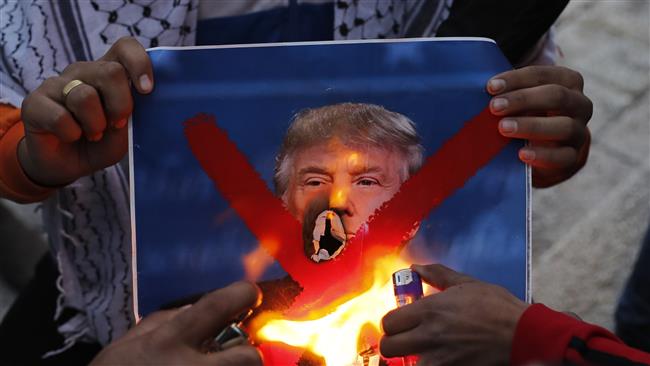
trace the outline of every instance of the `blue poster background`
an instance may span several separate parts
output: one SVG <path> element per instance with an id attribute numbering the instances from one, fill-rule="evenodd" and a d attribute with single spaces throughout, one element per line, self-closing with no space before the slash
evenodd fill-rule
<path id="1" fill-rule="evenodd" d="M 244 277 L 241 257 L 257 247 L 258 242 L 220 195 L 191 152 L 183 132 L 183 122 L 201 112 L 215 115 L 218 123 L 246 156 L 272 190 L 274 159 L 292 116 L 304 108 L 344 102 L 360 102 L 378 104 L 407 116 L 415 122 L 428 156 L 433 153 L 470 119 L 487 107 L 490 98 L 484 87 L 490 77 L 511 67 L 496 45 L 488 40 L 417 40 L 394 42 L 332 43 L 181 49 L 154 49 L 149 51 L 154 70 L 155 89 L 149 96 L 136 95 L 132 126 L 133 216 L 137 266 L 137 301 L 139 314 L 145 315 L 176 299 L 217 288 Z M 422 262 L 439 262 L 482 280 L 502 285 L 523 300 L 527 292 L 527 171 L 516 155 L 523 142 L 513 140 L 500 154 L 432 212 L 422 224 L 416 237 L 406 248 Z M 279 278 L 285 273 L 276 263 L 265 272 L 263 279 Z M 471 159 L 476 146 L 467 150 L 464 158 Z"/>

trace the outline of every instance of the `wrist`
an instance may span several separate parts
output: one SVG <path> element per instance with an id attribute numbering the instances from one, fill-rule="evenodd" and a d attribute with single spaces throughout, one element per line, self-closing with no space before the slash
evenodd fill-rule
<path id="1" fill-rule="evenodd" d="M 41 201 L 51 194 L 54 189 L 40 185 L 28 177 L 26 173 L 30 168 L 23 167 L 23 163 L 30 164 L 24 155 L 22 158 L 23 162 L 22 164 L 19 157 L 19 146 L 24 137 L 24 131 L 22 122 L 18 122 L 10 127 L 0 138 L 0 196 L 21 203 L 25 203 Z M 23 154 L 27 151 L 23 151 Z"/>
<path id="2" fill-rule="evenodd" d="M 502 353 L 506 358 L 503 363 L 507 364 L 508 363 L 512 350 L 513 345 L 515 338 L 517 327 L 523 315 L 529 307 L 530 305 L 509 294 L 508 293 L 510 301 L 508 303 L 504 303 L 502 309 L 502 314 L 504 315 L 502 323 L 502 339 L 506 352 Z"/>
<path id="3" fill-rule="evenodd" d="M 507 329 L 508 329 L 507 334 L 507 341 L 509 346 L 512 347 L 513 342 L 518 324 L 521 318 L 530 305 L 526 303 L 522 302 L 517 299 L 517 303 L 510 309 L 511 315 L 508 320 Z"/>
<path id="4" fill-rule="evenodd" d="M 24 136 L 18 143 L 17 148 L 17 154 L 19 165 L 27 178 L 33 183 L 37 185 L 45 187 L 45 185 L 37 181 L 34 177 L 34 171 L 33 167 Z"/>
<path id="5" fill-rule="evenodd" d="M 17 154 L 18 162 L 24 174 L 33 184 L 47 189 L 60 187 L 66 184 L 64 184 L 53 182 L 44 178 L 42 174 L 43 169 L 38 169 L 35 165 L 30 155 L 29 148 L 24 136 L 19 142 L 17 146 Z M 41 174 L 38 174 L 40 170 Z"/>

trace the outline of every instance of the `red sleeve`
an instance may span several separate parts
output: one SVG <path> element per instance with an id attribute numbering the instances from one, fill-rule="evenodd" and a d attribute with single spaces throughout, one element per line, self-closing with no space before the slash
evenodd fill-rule
<path id="1" fill-rule="evenodd" d="M 580 321 L 563 313 L 554 311 L 541 304 L 534 304 L 527 309 L 519 320 L 515 333 L 512 346 L 511 365 L 525 365 L 535 362 L 554 364 L 599 365 L 650 365 L 650 354 L 641 351 L 627 346 L 613 334 L 606 329 Z"/>
<path id="2" fill-rule="evenodd" d="M 24 136 L 24 128 L 20 118 L 20 109 L 4 104 L 0 104 L 0 198 L 6 198 L 21 203 L 36 202 L 45 199 L 54 189 L 40 186 L 30 180 L 24 172 L 18 160 L 17 148 L 19 143 Z"/>

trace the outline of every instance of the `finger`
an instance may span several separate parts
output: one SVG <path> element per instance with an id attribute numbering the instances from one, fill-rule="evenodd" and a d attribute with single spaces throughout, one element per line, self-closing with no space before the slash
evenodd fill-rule
<path id="1" fill-rule="evenodd" d="M 209 364 L 223 366 L 237 366 L 241 365 L 246 366 L 258 366 L 263 364 L 263 359 L 259 350 L 253 346 L 247 345 L 242 345 L 227 349 L 227 350 L 209 354 L 207 357 L 213 361 Z"/>
<path id="2" fill-rule="evenodd" d="M 432 264 L 428 265 L 413 265 L 411 268 L 419 274 L 425 282 L 441 290 L 444 290 L 450 287 L 469 282 L 476 282 L 476 280 L 470 277 L 457 272 L 441 264 Z"/>
<path id="3" fill-rule="evenodd" d="M 120 338 L 122 341 L 141 336 L 161 326 L 169 321 L 179 313 L 182 309 L 174 309 L 168 310 L 158 311 L 151 314 L 144 318 L 134 327 L 128 331 L 125 335 Z"/>
<path id="4" fill-rule="evenodd" d="M 418 326 L 422 318 L 419 303 L 414 303 L 395 309 L 389 312 L 382 318 L 381 327 L 385 335 L 392 335 L 412 329 Z"/>
<path id="5" fill-rule="evenodd" d="M 389 336 L 382 337 L 379 347 L 380 348 L 380 352 L 385 358 L 399 357 L 417 354 L 429 349 L 432 347 L 431 340 L 424 336 L 425 333 L 418 328 L 405 332 Z"/>
<path id="6" fill-rule="evenodd" d="M 585 141 L 586 131 L 586 126 L 582 123 L 569 117 L 563 116 L 554 116 L 552 117 L 510 117 L 502 119 L 499 123 L 498 127 L 501 134 L 508 137 L 532 140 L 564 142 L 578 148 Z"/>
<path id="7" fill-rule="evenodd" d="M 537 168 L 552 169 L 557 171 L 570 170 L 576 169 L 578 162 L 578 153 L 575 148 L 566 146 L 557 147 L 527 146 L 519 150 L 519 158 L 525 163 Z"/>
<path id="8" fill-rule="evenodd" d="M 556 66 L 545 66 L 540 65 L 536 66 L 530 66 L 514 70 L 510 70 L 497 75 L 488 80 L 487 89 L 490 94 L 495 95 L 515 90 L 550 84 L 560 85 L 570 89 L 582 92 L 584 85 L 584 80 L 581 74 L 573 70 L 564 67 Z"/>
<path id="9" fill-rule="evenodd" d="M 550 113 L 555 114 L 562 114 L 577 118 L 581 120 L 586 124 L 591 116 L 592 110 L 592 105 L 590 100 L 581 93 L 571 90 L 559 85 L 542 85 L 501 94 L 490 101 L 490 109 L 493 114 L 498 116 L 507 115 L 527 114 L 537 112 L 546 115 Z"/>
<path id="10" fill-rule="evenodd" d="M 95 88 L 98 92 L 101 99 L 106 121 L 113 126 L 118 128 L 123 127 L 123 121 L 127 120 L 131 113 L 133 108 L 133 103 L 129 83 L 128 76 L 125 69 L 120 63 L 113 61 L 97 61 L 95 62 L 84 62 L 72 64 L 65 69 L 61 77 L 64 83 L 56 90 L 51 91 L 50 95 L 55 101 L 58 97 L 62 104 L 68 105 L 67 99 L 61 94 L 64 84 L 72 80 L 78 79 Z M 68 96 L 69 96 L 84 85 L 80 85 L 72 90 Z M 85 121 L 78 121 L 82 123 Z"/>
<path id="11" fill-rule="evenodd" d="M 428 366 L 440 365 L 461 364 L 465 364 L 467 363 L 454 362 L 453 358 L 454 354 L 451 354 L 443 349 L 439 349 L 441 350 L 425 351 L 417 355 L 417 366 L 421 366 L 425 365 Z M 528 366 L 536 366 L 531 364 L 525 364 Z"/>
<path id="12" fill-rule="evenodd" d="M 107 124 L 99 94 L 95 88 L 88 84 L 81 84 L 70 91 L 68 95 L 64 98 L 64 103 L 68 110 L 72 113 L 84 132 L 87 139 L 91 141 L 99 141 L 102 137 Z"/>
<path id="13" fill-rule="evenodd" d="M 69 143 L 79 140 L 82 134 L 82 130 L 68 110 L 58 103 L 39 91 L 36 91 L 28 96 L 22 103 L 21 116 L 27 131 L 35 133 L 40 133 L 47 132 L 53 134 L 62 142 Z"/>
<path id="14" fill-rule="evenodd" d="M 225 288 L 209 293 L 188 309 L 181 313 L 170 322 L 168 331 L 170 336 L 186 340 L 194 345 L 199 346 L 207 339 L 213 337 L 230 321 L 239 314 L 258 305 L 261 300 L 261 292 L 257 286 L 249 282 L 237 282 Z"/>
<path id="15" fill-rule="evenodd" d="M 101 59 L 107 61 L 115 61 L 124 66 L 131 80 L 139 93 L 145 94 L 150 92 L 153 88 L 153 73 L 151 61 L 143 46 L 135 39 L 131 37 L 123 37 L 118 40 Z"/>

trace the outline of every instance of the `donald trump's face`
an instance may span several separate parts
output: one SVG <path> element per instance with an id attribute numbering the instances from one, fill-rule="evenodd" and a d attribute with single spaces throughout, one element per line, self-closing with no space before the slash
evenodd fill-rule
<path id="1" fill-rule="evenodd" d="M 305 254 L 316 262 L 333 259 L 341 253 L 352 238 L 367 231 L 366 223 L 377 209 L 397 192 L 403 182 L 422 165 L 423 149 L 414 123 L 405 116 L 377 105 L 358 103 L 340 103 L 302 111 L 296 114 L 288 129 L 276 159 L 274 182 L 276 192 L 291 213 L 302 223 Z"/>
<path id="2" fill-rule="evenodd" d="M 403 154 L 396 149 L 367 146 L 356 148 L 344 145 L 336 137 L 323 143 L 296 150 L 293 156 L 287 189 L 282 197 L 288 209 L 302 222 L 309 206 L 315 200 L 327 197 L 330 208 L 337 211 L 343 223 L 347 240 L 351 239 L 364 225 L 376 209 L 389 199 L 398 191 L 408 172 Z"/>

